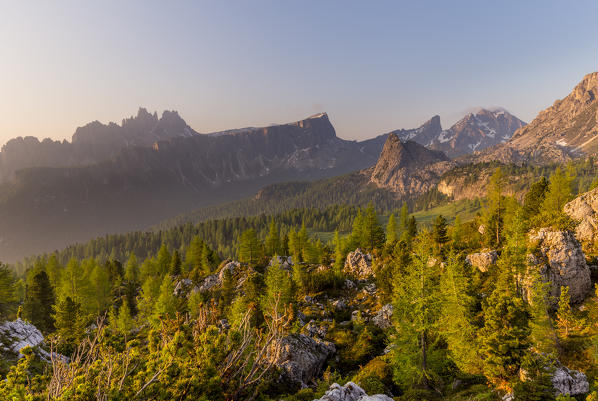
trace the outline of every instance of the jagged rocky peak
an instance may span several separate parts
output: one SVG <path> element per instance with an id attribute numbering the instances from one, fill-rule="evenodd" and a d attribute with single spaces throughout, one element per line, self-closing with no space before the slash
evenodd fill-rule
<path id="1" fill-rule="evenodd" d="M 413 141 L 402 142 L 396 134 L 389 134 L 377 163 L 373 168 L 370 181 L 380 187 L 387 188 L 395 192 L 400 196 L 421 194 L 435 186 L 442 174 L 454 165 L 443 152 L 431 150 Z"/>
<path id="2" fill-rule="evenodd" d="M 426 145 L 438 137 L 442 131 L 440 117 L 437 114 L 416 129 L 401 129 L 393 131 L 389 134 L 394 134 L 402 141 L 413 140 L 421 144 Z"/>
<path id="3" fill-rule="evenodd" d="M 374 172 L 378 172 L 385 171 L 389 169 L 411 168 L 415 168 L 419 166 L 424 166 L 441 161 L 446 161 L 450 160 L 444 153 L 428 149 L 416 142 L 408 140 L 403 143 L 396 134 L 390 134 L 385 143 L 382 152 L 376 165 Z"/>
<path id="4" fill-rule="evenodd" d="M 485 161 L 496 160 L 504 162 L 524 162 L 542 164 L 558 162 L 562 163 L 586 154 L 598 154 L 598 148 L 598 87 L 598 71 L 585 76 L 565 98 L 555 101 L 553 105 L 540 112 L 532 122 L 516 131 L 508 143 L 489 150 L 477 156 L 475 161 Z"/>

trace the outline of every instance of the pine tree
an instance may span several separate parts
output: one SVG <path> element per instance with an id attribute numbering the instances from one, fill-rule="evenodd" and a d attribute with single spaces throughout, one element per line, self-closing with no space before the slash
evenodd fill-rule
<path id="1" fill-rule="evenodd" d="M 365 229 L 364 226 L 365 224 L 364 217 L 361 210 L 359 210 L 358 213 L 353 222 L 351 234 L 349 238 L 349 245 L 351 250 L 358 248 L 364 248 L 366 243 L 364 239 L 364 233 Z"/>
<path id="2" fill-rule="evenodd" d="M 175 250 L 172 256 L 169 269 L 170 275 L 175 277 L 181 275 L 181 268 L 182 262 L 178 251 L 176 250 Z"/>
<path id="3" fill-rule="evenodd" d="M 34 275 L 30 284 L 27 289 L 25 300 L 23 306 L 23 316 L 30 321 L 40 330 L 44 333 L 51 333 L 54 329 L 54 320 L 52 316 L 52 312 L 55 301 L 54 292 L 47 274 L 43 269 Z"/>
<path id="4" fill-rule="evenodd" d="M 89 293 L 87 277 L 85 270 L 81 263 L 76 259 L 72 258 L 67 264 L 61 275 L 61 284 L 59 292 L 59 298 L 63 299 L 68 296 L 75 302 L 83 306 L 86 300 L 86 295 Z"/>
<path id="5" fill-rule="evenodd" d="M 268 235 L 266 236 L 265 245 L 266 252 L 267 256 L 271 257 L 277 254 L 280 254 L 281 250 L 280 241 L 280 234 L 278 226 L 274 220 L 275 219 L 271 219 L 269 229 Z"/>
<path id="6" fill-rule="evenodd" d="M 548 182 L 545 177 L 541 177 L 539 180 L 531 185 L 529 190 L 524 197 L 524 213 L 527 220 L 537 215 L 541 212 L 541 206 L 544 201 L 548 187 Z"/>
<path id="7" fill-rule="evenodd" d="M 386 229 L 386 243 L 390 245 L 394 244 L 395 241 L 397 241 L 397 229 L 395 215 L 391 214 L 388 221 Z"/>
<path id="8" fill-rule="evenodd" d="M 54 312 L 53 316 L 55 321 L 56 334 L 60 337 L 62 343 L 72 350 L 74 346 L 78 343 L 83 336 L 85 324 L 82 312 L 81 311 L 81 305 L 77 303 L 67 296 L 67 297 L 54 306 Z"/>
<path id="9" fill-rule="evenodd" d="M 447 228 L 446 219 L 442 215 L 438 215 L 434 221 L 433 230 L 433 235 L 435 243 L 436 243 L 440 249 L 448 241 Z"/>
<path id="10" fill-rule="evenodd" d="M 59 286 L 60 282 L 62 267 L 60 264 L 56 253 L 52 253 L 49 258 L 45 269 L 49 277 L 51 285 L 55 288 Z"/>
<path id="11" fill-rule="evenodd" d="M 401 236 L 401 239 L 407 242 L 410 242 L 417 234 L 417 224 L 416 220 L 414 216 L 409 216 L 407 220 L 407 225 L 405 230 Z"/>
<path id="12" fill-rule="evenodd" d="M 482 348 L 484 374 L 490 382 L 500 389 L 507 391 L 512 390 L 513 383 L 517 381 L 520 367 L 529 346 L 529 337 L 530 333 L 529 322 L 529 315 L 521 298 L 509 293 L 501 288 L 497 288 L 487 300 L 484 306 L 484 326 L 480 332 Z"/>

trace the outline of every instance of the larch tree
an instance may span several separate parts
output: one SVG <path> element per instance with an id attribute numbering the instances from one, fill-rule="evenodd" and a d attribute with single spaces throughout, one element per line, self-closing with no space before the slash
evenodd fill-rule
<path id="1" fill-rule="evenodd" d="M 398 230 L 397 227 L 396 219 L 394 213 L 392 213 L 389 217 L 386 229 L 386 243 L 390 245 L 394 243 L 397 239 Z"/>
<path id="2" fill-rule="evenodd" d="M 54 331 L 53 307 L 55 303 L 55 295 L 47 274 L 43 269 L 34 275 L 26 291 L 25 300 L 23 306 L 23 316 L 30 321 L 40 330 L 46 334 Z"/>
<path id="3" fill-rule="evenodd" d="M 434 243 L 430 232 L 422 232 L 416 239 L 410 261 L 400 278 L 396 279 L 394 287 L 394 309 L 393 316 L 396 316 L 396 328 L 397 334 L 395 342 L 396 347 L 394 353 L 397 370 L 396 378 L 427 387 L 432 387 L 430 382 L 434 375 L 428 359 L 431 350 L 431 346 L 437 335 L 437 327 L 440 316 L 441 302 L 439 287 L 440 270 L 438 262 L 434 260 Z"/>

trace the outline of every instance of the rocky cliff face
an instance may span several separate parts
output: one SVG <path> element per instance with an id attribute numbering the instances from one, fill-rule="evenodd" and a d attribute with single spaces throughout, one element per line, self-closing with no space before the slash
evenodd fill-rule
<path id="1" fill-rule="evenodd" d="M 410 130 L 398 130 L 392 132 L 403 142 L 410 140 L 414 141 L 431 149 L 443 151 L 447 155 L 452 158 L 472 153 L 508 141 L 516 130 L 524 126 L 524 122 L 503 109 L 488 110 L 481 108 L 473 113 L 469 113 L 463 118 L 448 129 L 442 130 L 439 116 L 435 116 L 419 128 Z"/>
<path id="2" fill-rule="evenodd" d="M 576 230 L 576 236 L 578 240 L 584 243 L 593 245 L 597 241 L 598 219 L 598 187 L 579 196 L 565 205 L 564 209 L 565 213 L 578 223 Z"/>
<path id="3" fill-rule="evenodd" d="M 503 145 L 490 149 L 476 156 L 476 160 L 480 161 L 497 160 L 505 162 L 528 162 L 543 163 L 564 162 L 583 154 L 594 154 L 598 152 L 598 107 L 598 71 L 585 76 L 569 95 L 562 100 L 558 100 L 550 107 L 540 112 L 532 122 L 516 131 L 510 141 Z"/>
<path id="4" fill-rule="evenodd" d="M 145 108 L 140 108 L 136 116 L 124 119 L 121 125 L 110 123 L 106 125 L 96 121 L 76 129 L 71 142 L 46 139 L 40 141 L 34 137 L 16 138 L 9 141 L 3 146 L 0 152 L 0 183 L 14 178 L 16 172 L 21 169 L 35 167 L 64 167 L 88 165 L 98 163 L 115 156 L 122 150 L 129 147 L 140 146 L 149 147 L 157 141 L 166 140 L 178 137 L 188 137 L 198 134 L 189 127 L 176 111 L 164 111 L 160 119 L 156 113 L 150 114 Z"/>
<path id="5" fill-rule="evenodd" d="M 419 144 L 411 141 L 401 142 L 396 135 L 391 134 L 384 145 L 381 155 L 371 173 L 371 182 L 383 188 L 390 189 L 399 196 L 411 196 L 425 192 L 436 186 L 442 174 L 455 165 L 443 152 L 430 150 Z"/>
<path id="6" fill-rule="evenodd" d="M 572 304 L 582 302 L 591 290 L 592 286 L 590 271 L 579 243 L 571 231 L 555 231 L 545 228 L 537 231 L 532 231 L 529 235 L 530 241 L 536 245 L 539 253 L 528 256 L 528 263 L 531 269 L 537 269 L 545 281 L 550 282 L 550 294 L 555 305 L 558 300 L 561 286 L 568 286 Z"/>
<path id="7" fill-rule="evenodd" d="M 196 134 L 175 112 L 165 112 L 160 118 L 141 109 L 137 117 L 124 120 L 121 125 L 93 123 L 76 131 L 72 143 L 38 142 L 35 138 L 8 143 L 0 155 L 2 175 L 15 177 L 2 185 L 0 200 L 0 253 L 4 261 L 10 262 L 33 253 L 53 250 L 73 242 L 86 240 L 98 235 L 141 229 L 187 211 L 211 204 L 243 198 L 269 184 L 286 181 L 325 178 L 365 168 L 375 164 L 383 144 L 384 136 L 361 142 L 347 141 L 339 138 L 325 113 L 292 123 L 260 128 L 250 128 L 209 135 Z M 58 149 L 55 154 L 45 148 Z"/>

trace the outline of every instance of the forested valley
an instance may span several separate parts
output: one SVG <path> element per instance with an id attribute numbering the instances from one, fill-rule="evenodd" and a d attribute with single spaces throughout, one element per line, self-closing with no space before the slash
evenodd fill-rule
<path id="1" fill-rule="evenodd" d="M 521 200 L 505 194 L 508 175 L 499 167 L 493 171 L 485 198 L 479 199 L 471 218 L 436 216 L 431 223 L 419 223 L 406 204 L 390 213 L 373 207 L 333 206 L 326 209 L 296 209 L 274 215 L 221 219 L 154 232 L 109 236 L 23 261 L 19 275 L 5 264 L 0 271 L 0 314 L 7 323 L 0 326 L 0 338 L 5 345 L 11 324 L 20 324 L 20 330 L 39 330 L 46 340 L 11 351 L 0 366 L 0 399 L 77 400 L 103 399 L 312 400 L 323 396 L 332 384 L 352 382 L 368 394 L 404 400 L 496 400 L 514 397 L 518 400 L 597 399 L 598 389 L 593 382 L 598 376 L 598 299 L 593 292 L 591 275 L 598 250 L 592 241 L 577 242 L 572 233 L 580 223 L 569 215 L 565 205 L 579 192 L 593 187 L 575 168 L 550 170 L 549 178 L 536 178 Z M 572 267 L 569 259 L 582 255 L 583 261 Z M 554 378 L 568 376 L 566 386 Z"/>

